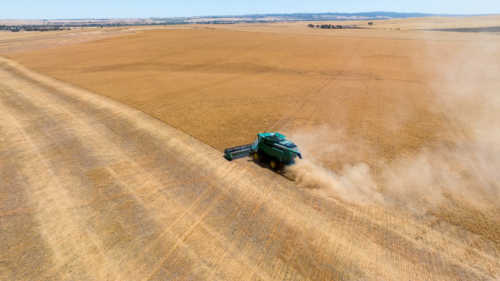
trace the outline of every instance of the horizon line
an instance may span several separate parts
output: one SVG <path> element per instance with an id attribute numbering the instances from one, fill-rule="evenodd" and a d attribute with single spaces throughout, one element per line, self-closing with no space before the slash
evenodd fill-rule
<path id="1" fill-rule="evenodd" d="M 143 17 L 128 17 L 106 18 L 61 18 L 57 18 L 48 19 L 50 18 L 27 19 L 9 19 L 5 18 L 0 20 L 101 20 L 124 19 L 151 19 L 166 18 L 164 19 L 173 18 L 188 18 L 211 17 L 233 17 L 256 16 L 275 16 L 298 15 L 324 15 L 328 14 L 335 15 L 333 14 L 346 15 L 366 14 L 375 13 L 381 13 L 404 14 L 409 14 L 422 15 L 422 17 L 440 16 L 444 17 L 459 16 L 467 17 L 480 16 L 487 16 L 500 15 L 500 14 L 436 14 L 432 13 L 410 12 L 401 12 L 379 11 L 373 11 L 369 12 L 357 12 L 353 13 L 341 12 L 329 12 L 307 13 L 295 12 L 297 13 L 277 13 L 255 14 L 223 15 L 212 15 L 190 16 L 183 16 L 163 17 L 159 16 Z"/>

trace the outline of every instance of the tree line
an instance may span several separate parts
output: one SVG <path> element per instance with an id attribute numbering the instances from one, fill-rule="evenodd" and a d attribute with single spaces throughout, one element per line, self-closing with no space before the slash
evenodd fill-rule
<path id="1" fill-rule="evenodd" d="M 54 26 L 34 26 L 32 25 L 28 26 L 24 25 L 22 26 L 16 26 L 0 25 L 0 30 L 5 30 L 14 32 L 18 32 L 22 30 L 29 31 L 55 31 L 70 30 L 72 29 L 68 27 Z"/>
<path id="2" fill-rule="evenodd" d="M 341 29 L 342 27 L 342 25 L 334 25 L 328 24 L 316 25 L 316 26 L 312 24 L 309 24 L 308 27 L 313 28 L 331 29 L 335 29 L 336 28 Z"/>

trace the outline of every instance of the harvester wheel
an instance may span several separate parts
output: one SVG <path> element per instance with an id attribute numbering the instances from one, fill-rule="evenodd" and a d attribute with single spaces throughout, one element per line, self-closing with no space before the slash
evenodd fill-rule
<path id="1" fill-rule="evenodd" d="M 273 170 L 280 170 L 281 165 L 282 166 L 281 164 L 282 163 L 274 159 L 273 159 L 271 160 L 270 161 L 270 165 Z"/>
<path id="2" fill-rule="evenodd" d="M 263 156 L 261 152 L 254 152 L 253 157 L 256 161 L 261 162 L 262 162 L 263 158 Z"/>
<path id="3" fill-rule="evenodd" d="M 281 162 L 279 162 L 278 169 L 279 171 L 283 171 L 285 167 L 285 164 Z"/>

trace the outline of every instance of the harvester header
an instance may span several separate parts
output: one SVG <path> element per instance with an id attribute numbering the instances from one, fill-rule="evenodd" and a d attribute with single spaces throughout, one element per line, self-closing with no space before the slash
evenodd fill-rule
<path id="1" fill-rule="evenodd" d="M 258 162 L 267 161 L 273 169 L 280 170 L 287 166 L 296 164 L 295 159 L 297 156 L 302 160 L 302 156 L 300 151 L 294 143 L 286 139 L 284 135 L 275 132 L 271 133 L 257 133 L 257 139 L 254 143 L 230 148 L 224 150 L 224 157 L 229 160 L 231 160 L 247 156 L 251 156 Z"/>

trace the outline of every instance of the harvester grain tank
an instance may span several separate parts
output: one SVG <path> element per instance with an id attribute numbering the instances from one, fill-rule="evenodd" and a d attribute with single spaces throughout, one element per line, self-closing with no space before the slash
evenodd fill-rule
<path id="1" fill-rule="evenodd" d="M 284 135 L 277 133 L 259 133 L 255 142 L 250 144 L 229 148 L 224 150 L 224 156 L 226 159 L 231 160 L 247 156 L 252 156 L 257 161 L 262 162 L 264 161 L 269 162 L 270 167 L 276 170 L 280 170 L 284 168 L 284 166 L 294 165 L 296 156 L 302 159 L 301 153 L 295 144 L 287 139 Z"/>

